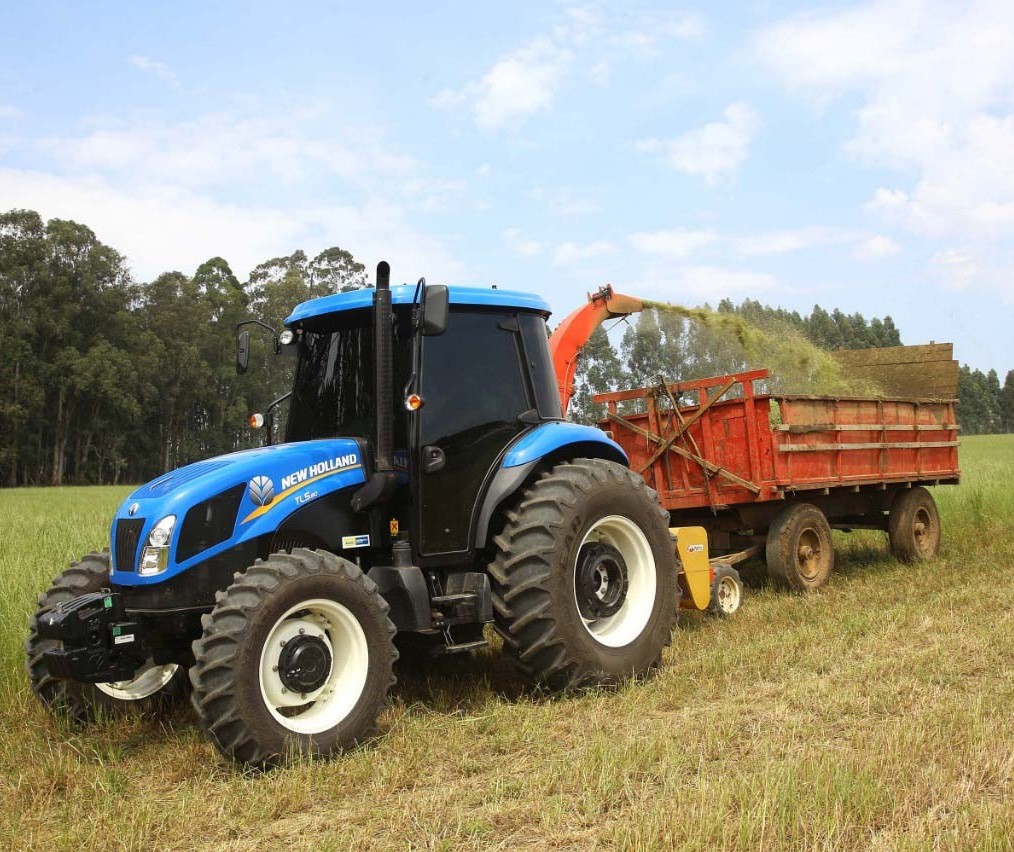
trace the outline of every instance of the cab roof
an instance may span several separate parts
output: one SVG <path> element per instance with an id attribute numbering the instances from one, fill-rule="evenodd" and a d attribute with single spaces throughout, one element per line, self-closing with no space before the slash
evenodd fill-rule
<path id="1" fill-rule="evenodd" d="M 449 286 L 450 305 L 468 305 L 482 307 L 509 308 L 534 311 L 547 316 L 551 313 L 548 303 L 539 295 L 517 291 L 457 286 Z M 365 288 L 348 292 L 329 295 L 310 300 L 297 305 L 290 316 L 284 321 L 287 326 L 310 319 L 334 313 L 373 307 L 374 288 Z M 398 285 L 391 287 L 392 305 L 409 305 L 413 303 L 416 285 Z"/>

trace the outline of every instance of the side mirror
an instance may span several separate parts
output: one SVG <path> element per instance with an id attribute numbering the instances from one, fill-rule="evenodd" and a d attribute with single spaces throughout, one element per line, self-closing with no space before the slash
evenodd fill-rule
<path id="1" fill-rule="evenodd" d="M 237 337 L 236 370 L 238 374 L 244 374 L 248 369 L 250 349 L 250 338 L 249 331 L 243 331 Z"/>
<path id="2" fill-rule="evenodd" d="M 444 333 L 447 323 L 449 308 L 449 288 L 445 285 L 427 285 L 425 296 L 425 304 L 421 331 L 424 336 L 435 336 Z"/>

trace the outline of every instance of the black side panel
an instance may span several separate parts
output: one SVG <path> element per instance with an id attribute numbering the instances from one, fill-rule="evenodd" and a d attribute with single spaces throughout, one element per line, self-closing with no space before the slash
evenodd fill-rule
<path id="1" fill-rule="evenodd" d="M 236 522 L 239 506 L 247 486 L 242 483 L 192 507 L 186 514 L 176 548 L 176 562 L 182 562 L 231 537 Z"/>
<path id="2" fill-rule="evenodd" d="M 518 418 L 534 407 L 523 368 L 521 339 L 512 313 L 453 310 L 451 319 L 444 335 L 424 338 L 423 344 L 421 425 L 419 447 L 423 453 L 428 445 L 437 447 L 444 452 L 445 464 L 440 470 L 419 474 L 420 503 L 419 548 L 421 555 L 456 553 L 469 550 L 469 527 L 482 484 L 503 450 L 526 427 Z"/>
<path id="3" fill-rule="evenodd" d="M 321 548 L 352 560 L 358 555 L 368 553 L 369 548 L 352 548 L 342 551 L 342 537 L 371 534 L 369 514 L 353 513 L 350 507 L 351 496 L 357 488 L 353 487 L 326 495 L 298 509 L 287 517 L 278 527 L 271 545 L 272 551 L 300 546 Z"/>
<path id="4" fill-rule="evenodd" d="M 525 356 L 540 419 L 563 419 L 559 390 L 552 362 L 545 319 L 540 315 L 532 313 L 521 313 L 518 319 L 524 347 Z"/>

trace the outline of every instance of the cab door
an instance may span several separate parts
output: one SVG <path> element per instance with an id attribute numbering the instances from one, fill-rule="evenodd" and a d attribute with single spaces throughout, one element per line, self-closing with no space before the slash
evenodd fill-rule
<path id="1" fill-rule="evenodd" d="M 534 408 L 522 365 L 522 347 L 516 313 L 452 308 L 444 334 L 422 339 L 421 394 L 425 403 L 420 411 L 416 461 L 417 515 L 413 530 L 417 552 L 422 556 L 468 552 L 471 517 L 485 479 L 505 448 L 527 427 L 520 418 Z"/>

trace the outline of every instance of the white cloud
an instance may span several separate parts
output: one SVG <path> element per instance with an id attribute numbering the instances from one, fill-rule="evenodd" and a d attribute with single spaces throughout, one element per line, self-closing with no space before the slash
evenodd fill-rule
<path id="1" fill-rule="evenodd" d="M 244 184 L 266 180 L 288 183 L 331 176 L 363 186 L 381 178 L 406 180 L 416 175 L 419 163 L 412 157 L 393 151 L 372 128 L 347 125 L 336 126 L 293 108 L 279 111 L 266 109 L 251 113 L 217 112 L 178 122 L 148 117 L 108 122 L 83 135 L 43 139 L 40 144 L 64 166 L 80 172 L 95 171 L 128 179 L 133 183 L 151 180 L 191 186 L 212 186 L 237 182 Z"/>
<path id="2" fill-rule="evenodd" d="M 677 258 L 684 258 L 716 242 L 719 238 L 716 233 L 710 230 L 693 230 L 681 228 L 674 229 L 631 233 L 628 239 L 632 247 L 642 252 Z"/>
<path id="3" fill-rule="evenodd" d="M 175 88 L 179 88 L 180 83 L 177 75 L 169 66 L 163 63 L 142 55 L 133 55 L 128 59 L 131 65 L 140 70 L 152 74 L 162 81 L 167 83 Z"/>
<path id="4" fill-rule="evenodd" d="M 746 234 L 723 234 L 711 229 L 697 229 L 677 228 L 629 234 L 628 241 L 634 249 L 645 254 L 665 256 L 672 258 L 686 258 L 708 248 L 714 248 L 743 257 L 766 257 L 832 246 L 852 246 L 854 257 L 866 261 L 884 258 L 899 251 L 898 245 L 888 237 L 853 231 L 848 229 L 823 226 L 813 226 L 804 228 L 763 231 Z"/>
<path id="5" fill-rule="evenodd" d="M 648 265 L 638 279 L 643 285 L 645 294 L 673 302 L 684 304 L 707 302 L 715 306 L 723 297 L 736 300 L 747 297 L 755 297 L 761 293 L 783 288 L 776 276 L 760 272 L 706 265 L 679 267 Z"/>
<path id="6" fill-rule="evenodd" d="M 949 289 L 962 290 L 966 288 L 983 274 L 983 269 L 970 254 L 963 250 L 953 248 L 934 253 L 929 262 L 936 268 L 944 283 Z"/>
<path id="7" fill-rule="evenodd" d="M 723 112 L 724 120 L 706 124 L 672 139 L 651 138 L 639 140 L 635 145 L 639 152 L 659 156 L 673 168 L 690 175 L 702 177 L 709 183 L 714 183 L 734 173 L 745 160 L 749 151 L 750 144 L 759 127 L 759 119 L 754 109 L 745 103 L 738 102 L 729 105 Z"/>
<path id="8" fill-rule="evenodd" d="M 968 3 L 947 3 L 936 0 L 877 0 L 835 12 L 793 16 L 761 31 L 755 39 L 755 55 L 789 88 L 812 97 L 821 107 L 844 95 L 858 97 L 857 122 L 844 150 L 860 164 L 899 171 L 897 185 L 879 187 L 866 207 L 886 220 L 922 237 L 971 245 L 997 272 L 1014 262 L 1008 241 L 1014 234 L 1014 52 L 1010 48 L 1010 33 L 1014 31 L 1014 4 L 1007 0 L 974 0 Z M 970 265 L 937 258 L 934 269 L 968 269 Z M 999 274 L 988 274 L 986 280 L 1005 281 Z M 957 279 L 968 280 L 965 271 Z"/>
<path id="9" fill-rule="evenodd" d="M 21 110 L 11 105 L 0 104 L 0 120 L 11 119 L 16 119 L 22 116 Z"/>
<path id="10" fill-rule="evenodd" d="M 516 128 L 529 118 L 549 110 L 573 58 L 570 51 L 547 38 L 537 38 L 505 57 L 490 68 L 480 79 L 457 90 L 444 89 L 432 101 L 438 107 L 453 108 L 467 103 L 471 106 L 476 124 L 482 129 L 489 131 L 507 127 Z"/>
<path id="11" fill-rule="evenodd" d="M 856 246 L 853 253 L 857 260 L 870 262 L 886 258 L 897 254 L 900 250 L 900 246 L 892 239 L 883 235 L 873 235 L 859 242 Z"/>
<path id="12" fill-rule="evenodd" d="M 556 266 L 567 266 L 603 258 L 616 252 L 616 246 L 608 241 L 600 240 L 581 244 L 570 242 L 564 242 L 557 246 L 554 252 L 553 261 Z"/>
<path id="13" fill-rule="evenodd" d="M 601 203 L 593 199 L 582 196 L 567 188 L 551 189 L 541 186 L 535 186 L 530 190 L 529 194 L 533 199 L 542 203 L 550 214 L 563 217 L 573 217 L 592 214 L 602 210 Z"/>
<path id="14" fill-rule="evenodd" d="M 517 228 L 507 228 L 502 231 L 501 235 L 510 249 L 520 256 L 529 257 L 537 255 L 541 253 L 543 248 L 541 243 L 531 238 L 521 230 Z"/>
<path id="15" fill-rule="evenodd" d="M 674 40 L 694 40 L 702 37 L 706 29 L 704 19 L 697 14 L 672 12 L 650 13 L 631 12 L 616 5 L 590 3 L 567 6 L 563 11 L 563 19 L 545 34 L 534 37 L 505 55 L 478 78 L 462 85 L 443 88 L 430 101 L 435 107 L 452 110 L 468 106 L 477 126 L 484 131 L 515 130 L 536 115 L 548 113 L 575 66 L 579 66 L 591 81 L 600 85 L 608 81 L 618 60 L 660 55 L 663 47 Z"/>
<path id="16" fill-rule="evenodd" d="M 210 257 L 222 254 L 242 278 L 259 262 L 301 247 L 310 252 L 337 244 L 349 250 L 369 268 L 381 259 L 389 260 L 398 280 L 426 275 L 432 282 L 459 279 L 464 269 L 439 242 L 416 228 L 400 206 L 384 202 L 367 201 L 360 204 L 300 205 L 231 204 L 217 201 L 181 187 L 117 187 L 100 178 L 58 176 L 34 171 L 0 168 L 0 209 L 23 207 L 37 210 L 43 217 L 71 218 L 89 225 L 103 241 L 125 254 L 137 278 L 145 281 L 166 270 L 191 271 Z"/>
<path id="17" fill-rule="evenodd" d="M 18 150 L 32 156 L 32 167 L 0 169 L 0 209 L 28 206 L 45 217 L 74 218 L 92 227 L 102 240 L 124 253 L 142 281 L 168 269 L 190 270 L 212 255 L 222 254 L 242 277 L 261 260 L 302 247 L 309 252 L 338 243 L 368 265 L 386 257 L 405 281 L 423 274 L 436 281 L 459 278 L 464 269 L 441 242 L 414 221 L 426 214 L 457 206 L 467 189 L 462 182 L 431 175 L 418 161 L 395 150 L 380 133 L 368 127 L 356 127 L 343 115 L 321 108 L 288 107 L 277 111 L 262 103 L 246 113 L 223 112 L 175 122 L 153 117 L 92 121 L 86 133 L 51 138 L 18 140 Z"/>
<path id="18" fill-rule="evenodd" d="M 855 233 L 844 229 L 819 226 L 812 226 L 807 228 L 776 230 L 734 237 L 730 239 L 731 246 L 736 253 L 745 256 L 763 256 L 784 254 L 816 247 L 852 242 L 859 238 Z"/>

